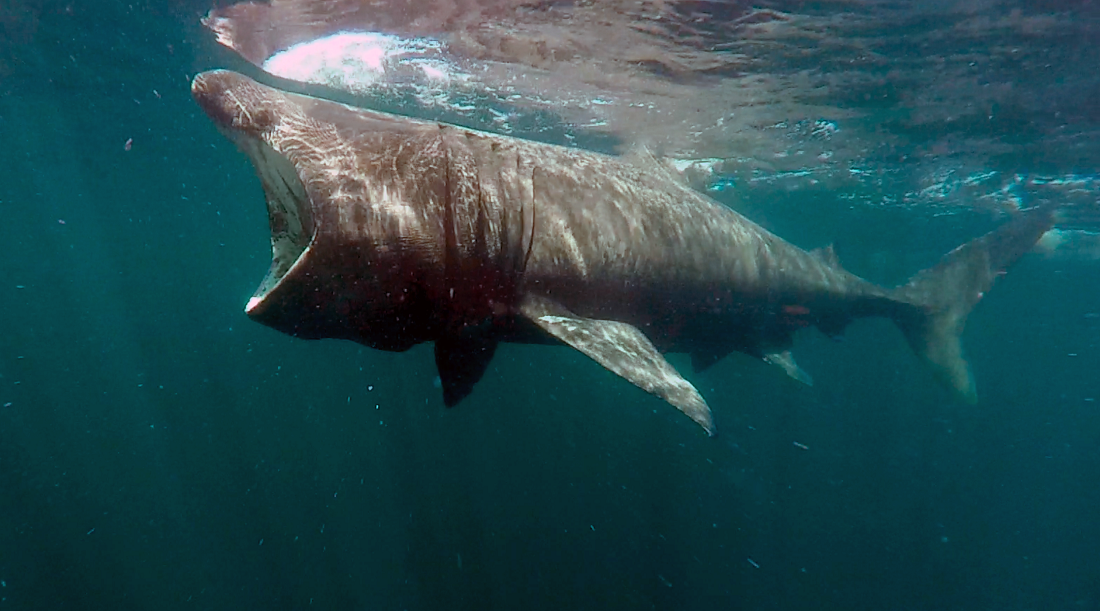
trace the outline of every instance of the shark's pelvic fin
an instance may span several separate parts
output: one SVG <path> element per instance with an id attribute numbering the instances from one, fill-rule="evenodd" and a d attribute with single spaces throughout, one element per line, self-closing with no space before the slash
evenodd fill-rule
<path id="1" fill-rule="evenodd" d="M 1056 206 L 1049 205 L 1028 211 L 1001 227 L 950 252 L 935 266 L 918 273 L 904 285 L 894 290 L 891 297 L 913 307 L 899 309 L 893 317 L 914 351 L 929 365 L 937 377 L 969 403 L 978 400 L 974 380 L 964 357 L 960 339 L 968 314 L 1008 266 L 1032 248 L 1042 235 L 1053 226 Z"/>
<path id="2" fill-rule="evenodd" d="M 665 400 L 680 410 L 705 429 L 710 436 L 715 432 L 710 410 L 698 391 L 673 368 L 640 330 L 633 326 L 621 322 L 585 318 L 576 315 L 552 300 L 529 294 L 524 297 L 520 307 L 521 313 L 545 332 L 588 356 L 607 369 L 646 391 Z"/>
<path id="3" fill-rule="evenodd" d="M 790 351 L 786 351 L 770 353 L 764 355 L 763 360 L 768 363 L 778 366 L 790 377 L 808 386 L 813 386 L 813 382 L 812 377 L 799 367 L 795 361 Z"/>

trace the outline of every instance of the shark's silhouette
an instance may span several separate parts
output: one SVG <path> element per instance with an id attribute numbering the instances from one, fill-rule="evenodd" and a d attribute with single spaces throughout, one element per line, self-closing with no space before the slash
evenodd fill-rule
<path id="1" fill-rule="evenodd" d="M 446 405 L 455 405 L 473 390 L 500 342 L 565 343 L 641 388 L 670 402 L 713 435 L 711 412 L 698 391 L 665 360 L 663 352 L 688 352 L 698 370 L 736 350 L 777 364 L 795 378 L 808 380 L 789 355 L 794 331 L 811 325 L 836 336 L 856 317 L 879 316 L 894 320 L 918 355 L 944 383 L 968 401 L 977 396 L 959 341 L 966 317 L 1002 271 L 1027 251 L 1052 224 L 1052 208 L 1029 210 L 993 232 L 955 249 L 934 266 L 894 289 L 881 288 L 842 269 L 831 250 L 803 251 L 685 185 L 654 159 L 629 160 L 361 109 L 275 90 L 231 71 L 198 74 L 191 87 L 194 97 L 219 128 L 249 156 L 266 192 L 272 237 L 273 265 L 245 310 L 251 318 L 299 338 L 346 338 L 381 350 L 402 351 L 422 342 L 433 342 Z"/>

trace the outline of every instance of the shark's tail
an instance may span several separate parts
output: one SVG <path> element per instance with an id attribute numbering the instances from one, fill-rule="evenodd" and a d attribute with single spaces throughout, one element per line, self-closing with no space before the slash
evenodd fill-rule
<path id="1" fill-rule="evenodd" d="M 914 307 L 899 308 L 893 316 L 912 348 L 932 369 L 936 376 L 969 403 L 977 400 L 975 385 L 963 353 L 960 340 L 967 316 L 1000 275 L 1021 256 L 1033 247 L 1043 234 L 1053 226 L 1056 206 L 1050 205 L 1028 210 L 1005 225 L 948 253 L 936 266 L 920 272 L 892 292 L 891 298 Z"/>

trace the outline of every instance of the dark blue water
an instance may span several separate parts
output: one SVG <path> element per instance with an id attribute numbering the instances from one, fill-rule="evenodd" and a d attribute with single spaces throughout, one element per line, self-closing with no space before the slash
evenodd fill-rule
<path id="1" fill-rule="evenodd" d="M 838 343 L 811 332 L 799 337 L 796 354 L 816 385 L 803 388 L 766 365 L 736 354 L 702 374 L 691 374 L 686 358 L 670 358 L 707 397 L 722 435 L 710 440 L 676 411 L 565 348 L 503 346 L 474 394 L 454 410 L 443 409 L 430 346 L 393 356 L 341 342 L 295 340 L 248 321 L 241 308 L 268 267 L 269 241 L 262 191 L 247 160 L 216 132 L 189 97 L 188 82 L 197 70 L 242 64 L 217 46 L 196 20 L 208 7 L 178 3 L 85 5 L 51 3 L 0 7 L 0 501 L 0 609 L 905 609 L 1100 609 L 1100 269 L 1091 258 L 1026 256 L 971 315 L 965 339 L 982 400 L 962 406 L 931 380 L 888 321 L 858 321 Z M 825 186 L 796 190 L 742 181 L 716 195 L 746 214 L 806 248 L 835 241 L 845 266 L 878 282 L 896 282 L 1001 220 L 983 209 L 944 216 L 937 207 L 854 205 Z M 1043 170 L 1063 175 L 1096 170 L 1096 158 L 1086 158 Z"/>

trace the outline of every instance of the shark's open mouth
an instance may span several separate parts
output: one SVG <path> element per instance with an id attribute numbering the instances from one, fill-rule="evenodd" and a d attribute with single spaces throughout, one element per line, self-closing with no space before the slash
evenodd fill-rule
<path id="1" fill-rule="evenodd" d="M 272 262 L 268 272 L 246 307 L 246 312 L 251 312 L 288 274 L 307 252 L 314 236 L 311 201 L 292 163 L 261 140 L 251 140 L 243 148 L 252 161 L 260 177 L 265 193 L 271 232 Z"/>

